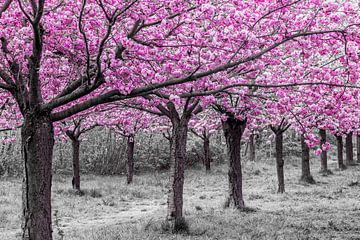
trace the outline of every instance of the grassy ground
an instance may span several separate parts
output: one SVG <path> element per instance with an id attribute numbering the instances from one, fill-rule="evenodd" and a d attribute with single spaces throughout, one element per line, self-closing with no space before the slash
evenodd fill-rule
<path id="1" fill-rule="evenodd" d="M 286 194 L 276 194 L 276 184 L 275 165 L 260 163 L 244 163 L 244 184 L 245 204 L 257 211 L 248 213 L 222 208 L 227 193 L 227 166 L 214 167 L 211 174 L 205 174 L 203 170 L 187 170 L 184 195 L 184 212 L 190 228 L 189 234 L 173 235 L 162 230 L 161 223 L 166 213 L 166 186 L 168 178 L 166 173 L 135 176 L 134 185 L 126 186 L 124 177 L 108 177 L 82 176 L 82 186 L 85 192 L 83 196 L 76 195 L 70 188 L 70 177 L 55 176 L 53 186 L 53 207 L 54 235 L 55 239 L 76 240 L 153 239 L 255 239 L 360 239 L 360 192 L 359 165 L 344 171 L 336 171 L 336 163 L 332 160 L 329 165 L 335 174 L 326 177 L 317 173 L 319 168 L 318 163 L 312 162 L 313 174 L 317 184 L 311 186 L 299 183 L 300 167 L 287 161 L 285 168 L 286 184 Z M 17 239 L 19 235 L 19 217 L 21 206 L 21 181 L 17 179 L 1 179 L 0 184 L 0 239 Z"/>

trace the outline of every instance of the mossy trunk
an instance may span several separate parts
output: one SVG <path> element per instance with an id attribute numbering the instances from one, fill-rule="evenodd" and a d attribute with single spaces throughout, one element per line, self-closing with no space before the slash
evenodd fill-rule
<path id="1" fill-rule="evenodd" d="M 278 181 L 278 188 L 277 192 L 279 193 L 283 193 L 285 192 L 284 173 L 284 168 L 283 149 L 283 133 L 282 131 L 278 131 L 275 136 L 276 160 L 277 175 Z"/>
<path id="2" fill-rule="evenodd" d="M 324 174 L 325 175 L 331 174 L 331 172 L 328 168 L 327 161 L 327 151 L 322 151 L 321 154 L 321 166 L 320 173 Z M 320 147 L 324 144 L 325 144 L 327 139 L 326 136 L 326 130 L 322 129 L 319 130 L 320 142 Z"/>
<path id="3" fill-rule="evenodd" d="M 343 137 L 341 136 L 336 136 L 337 142 L 337 153 L 338 165 L 339 169 L 343 170 L 347 168 L 346 167 L 343 160 Z"/>
<path id="4" fill-rule="evenodd" d="M 206 136 L 205 135 L 203 144 L 204 154 L 204 164 L 207 172 L 209 172 L 211 169 L 211 165 L 210 148 L 210 140 L 208 136 Z"/>
<path id="5" fill-rule="evenodd" d="M 184 222 L 183 213 L 183 197 L 184 175 L 184 171 L 186 159 L 186 149 L 188 130 L 188 126 L 189 118 L 183 118 L 179 119 L 174 117 L 172 120 L 173 134 L 173 139 L 172 152 L 170 166 L 170 178 L 171 186 L 169 187 L 168 200 L 168 208 L 167 219 L 171 229 L 174 231 L 182 230 L 181 229 Z"/>
<path id="6" fill-rule="evenodd" d="M 351 132 L 346 135 L 346 144 L 345 148 L 346 152 L 346 159 L 345 163 L 347 166 L 351 166 L 355 164 L 354 162 L 353 155 L 353 136 L 352 132 Z"/>
<path id="7" fill-rule="evenodd" d="M 246 121 L 241 121 L 235 118 L 228 117 L 227 120 L 222 122 L 222 125 L 227 145 L 228 154 L 229 160 L 229 170 L 228 174 L 229 180 L 229 195 L 225 205 L 225 207 L 233 207 L 239 209 L 244 209 L 245 207 L 243 196 L 242 187 L 242 180 L 241 157 L 241 138 L 244 130 L 246 126 Z"/>
<path id="8" fill-rule="evenodd" d="M 24 162 L 24 171 L 23 190 L 22 203 L 23 207 L 22 218 L 22 240 L 52 240 L 51 188 L 52 176 L 52 159 L 54 143 L 54 136 L 53 125 L 48 116 L 41 116 L 33 114 L 26 114 L 24 118 L 24 123 L 21 130 L 22 146 L 22 154 Z"/>
<path id="9" fill-rule="evenodd" d="M 80 191 L 80 143 L 79 139 L 72 139 L 72 149 L 73 167 L 73 172 L 72 185 L 74 190 Z"/>
<path id="10" fill-rule="evenodd" d="M 301 140 L 302 158 L 301 164 L 302 166 L 302 172 L 300 180 L 307 183 L 314 184 L 315 182 L 311 174 L 310 167 L 310 150 L 307 144 L 306 144 L 304 135 L 301 135 Z"/>
<path id="11" fill-rule="evenodd" d="M 134 137 L 133 135 L 129 135 L 127 139 L 127 176 L 127 184 L 131 184 L 133 180 L 134 170 L 134 144 L 135 146 Z"/>

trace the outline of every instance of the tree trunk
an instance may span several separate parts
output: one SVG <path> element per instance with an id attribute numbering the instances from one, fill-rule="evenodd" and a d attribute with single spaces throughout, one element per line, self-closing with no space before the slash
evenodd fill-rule
<path id="1" fill-rule="evenodd" d="M 360 163 L 360 135 L 357 135 L 356 138 L 357 142 L 356 140 L 356 145 L 357 159 L 357 163 Z"/>
<path id="2" fill-rule="evenodd" d="M 346 162 L 345 162 L 347 166 L 350 166 L 355 164 L 353 158 L 353 143 L 352 136 L 353 136 L 352 132 L 351 132 L 347 134 L 346 139 Z"/>
<path id="3" fill-rule="evenodd" d="M 188 130 L 188 126 L 189 118 L 182 117 L 181 119 L 175 118 L 171 118 L 173 130 L 173 137 L 172 152 L 170 166 L 170 178 L 171 186 L 169 187 L 168 200 L 168 208 L 167 219 L 170 224 L 170 228 L 174 231 L 181 231 L 183 226 L 184 221 L 183 214 L 183 197 L 184 175 L 184 171 L 186 159 L 186 149 Z"/>
<path id="4" fill-rule="evenodd" d="M 300 180 L 307 183 L 314 184 L 315 182 L 315 181 L 312 176 L 310 170 L 310 150 L 307 144 L 306 144 L 304 135 L 301 135 L 301 139 L 302 157 L 302 173 L 301 178 Z"/>
<path id="5" fill-rule="evenodd" d="M 23 205 L 22 226 L 22 240 L 52 240 L 51 203 L 51 191 L 52 169 L 52 158 L 54 142 L 54 138 L 53 125 L 49 118 L 42 116 L 27 114 L 24 118 L 24 122 L 21 133 L 22 143 L 22 154 L 25 166 L 24 167 L 23 193 L 22 200 Z"/>
<path id="6" fill-rule="evenodd" d="M 72 145 L 73 163 L 73 172 L 72 185 L 74 190 L 80 191 L 80 143 L 79 139 L 72 139 Z"/>
<path id="7" fill-rule="evenodd" d="M 332 171 L 328 170 L 327 161 L 327 153 L 326 151 L 322 151 L 321 154 L 321 166 L 320 173 L 327 175 L 331 173 L 331 172 Z M 320 140 L 320 146 L 321 146 L 326 143 L 326 130 L 321 129 L 319 130 Z"/>
<path id="8" fill-rule="evenodd" d="M 283 166 L 284 168 L 283 151 L 283 130 L 282 132 L 281 130 L 276 133 L 275 138 L 276 158 L 276 163 L 278 182 L 278 193 L 284 193 L 285 191 L 284 177 L 284 173 Z"/>
<path id="9" fill-rule="evenodd" d="M 229 170 L 228 174 L 229 178 L 229 195 L 225 205 L 225 207 L 232 207 L 240 209 L 244 209 L 245 207 L 242 190 L 242 180 L 241 157 L 241 138 L 246 126 L 246 121 L 241 121 L 235 118 L 228 117 L 226 121 L 222 121 L 222 125 L 227 145 L 228 154 L 229 160 Z"/>
<path id="10" fill-rule="evenodd" d="M 337 142 L 337 149 L 338 165 L 339 169 L 343 170 L 347 168 L 346 167 L 343 162 L 343 140 L 342 136 L 336 136 Z"/>
<path id="11" fill-rule="evenodd" d="M 209 136 L 205 136 L 203 144 L 205 145 L 203 145 L 204 151 L 204 162 L 206 170 L 208 173 L 211 169 L 211 165 L 210 150 L 210 141 Z"/>
<path id="12" fill-rule="evenodd" d="M 249 158 L 250 162 L 254 162 L 255 160 L 255 150 L 254 135 L 252 134 L 250 135 L 249 144 L 250 150 L 250 154 Z"/>
<path id="13" fill-rule="evenodd" d="M 134 168 L 134 144 L 135 146 L 134 139 L 134 135 L 129 135 L 127 139 L 127 184 L 131 184 L 133 180 Z"/>

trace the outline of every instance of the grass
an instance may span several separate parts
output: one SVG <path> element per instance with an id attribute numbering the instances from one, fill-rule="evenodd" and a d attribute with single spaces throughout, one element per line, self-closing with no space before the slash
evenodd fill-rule
<path id="1" fill-rule="evenodd" d="M 202 170 L 187 170 L 184 193 L 184 212 L 186 231 L 176 234 L 169 232 L 163 223 L 166 215 L 166 198 L 168 179 L 167 173 L 152 173 L 136 176 L 132 185 L 127 185 L 125 177 L 82 176 L 82 194 L 71 190 L 71 178 L 63 176 L 54 176 L 53 189 L 54 238 L 63 240 L 96 240 L 137 239 L 142 240 L 163 239 L 196 240 L 219 239 L 354 239 L 360 239 L 360 201 L 359 166 L 350 167 L 344 171 L 337 170 L 335 161 L 329 161 L 329 168 L 333 171 L 332 175 L 324 176 L 318 172 L 319 164 L 313 160 L 312 171 L 316 184 L 305 184 L 299 181 L 300 175 L 300 166 L 286 162 L 285 167 L 286 194 L 276 194 L 277 181 L 273 162 L 263 163 L 243 163 L 245 206 L 257 211 L 239 211 L 222 208 L 227 192 L 227 165 L 216 166 L 209 175 Z M 0 179 L 0 239 L 17 239 L 20 230 L 21 196 L 21 179 Z"/>

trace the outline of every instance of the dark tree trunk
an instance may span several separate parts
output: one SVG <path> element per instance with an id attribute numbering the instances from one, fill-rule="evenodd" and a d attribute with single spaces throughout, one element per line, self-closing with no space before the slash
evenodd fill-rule
<path id="1" fill-rule="evenodd" d="M 170 226 L 173 231 L 181 230 L 182 226 L 184 222 L 183 213 L 183 197 L 184 175 L 184 171 L 186 159 L 186 149 L 188 130 L 188 123 L 190 118 L 184 117 L 180 119 L 176 117 L 171 118 L 173 130 L 173 136 L 172 153 L 170 165 L 170 179 L 171 185 L 169 189 L 168 198 L 168 208 L 167 219 L 171 226 Z"/>
<path id="2" fill-rule="evenodd" d="M 310 170 L 310 150 L 307 144 L 306 144 L 304 135 L 301 135 L 301 139 L 302 157 L 302 173 L 301 178 L 300 180 L 307 183 L 314 184 L 315 182 L 315 181 L 312 176 Z"/>
<path id="3" fill-rule="evenodd" d="M 278 182 L 278 193 L 283 193 L 285 192 L 284 173 L 283 166 L 284 168 L 283 149 L 283 131 L 279 130 L 275 135 L 276 155 L 276 163 Z"/>
<path id="4" fill-rule="evenodd" d="M 79 139 L 73 139 L 70 141 L 72 141 L 73 167 L 73 171 L 72 186 L 74 190 L 80 191 L 80 143 Z"/>
<path id="5" fill-rule="evenodd" d="M 339 169 L 343 170 L 347 168 L 346 167 L 344 164 L 343 159 L 343 140 L 342 136 L 336 136 L 337 142 L 337 151 L 338 165 Z"/>
<path id="6" fill-rule="evenodd" d="M 225 205 L 225 207 L 232 207 L 240 209 L 244 209 L 245 207 L 242 190 L 242 180 L 241 157 L 241 138 L 246 126 L 246 121 L 241 121 L 235 118 L 228 117 L 226 121 L 222 121 L 222 125 L 227 145 L 228 154 L 229 160 L 229 170 L 228 174 L 229 178 L 229 195 Z"/>
<path id="7" fill-rule="evenodd" d="M 326 151 L 322 151 L 321 154 L 321 166 L 320 173 L 321 173 L 325 175 L 331 174 L 331 172 L 332 171 L 328 170 L 327 161 L 327 153 Z M 320 147 L 324 144 L 326 143 L 326 130 L 321 129 L 319 130 L 320 140 Z"/>
<path id="8" fill-rule="evenodd" d="M 347 134 L 346 139 L 346 162 L 345 162 L 347 166 L 350 166 L 355 164 L 353 158 L 353 143 L 352 136 L 353 136 L 352 132 L 351 132 Z"/>
<path id="9" fill-rule="evenodd" d="M 250 136 L 249 143 L 250 153 L 249 160 L 252 162 L 256 161 L 255 160 L 255 149 L 254 136 L 252 133 Z"/>
<path id="10" fill-rule="evenodd" d="M 205 136 L 204 139 L 203 145 L 204 151 L 204 164 L 207 172 L 209 172 L 211 170 L 211 166 L 210 149 L 210 141 L 209 136 Z"/>
<path id="11" fill-rule="evenodd" d="M 360 135 L 357 135 L 356 138 L 356 145 L 357 159 L 357 163 L 360 163 Z"/>
<path id="12" fill-rule="evenodd" d="M 53 125 L 47 116 L 42 116 L 26 114 L 24 118 L 24 122 L 21 133 L 22 143 L 22 153 L 25 166 L 24 167 L 23 193 L 22 200 L 23 205 L 22 228 L 22 239 L 31 240 L 52 240 L 51 201 L 51 191 L 52 169 L 52 158 L 54 142 L 54 138 Z"/>
<path id="13" fill-rule="evenodd" d="M 131 184 L 133 180 L 134 170 L 134 144 L 135 146 L 134 137 L 133 135 L 129 135 L 127 139 L 127 184 Z"/>

